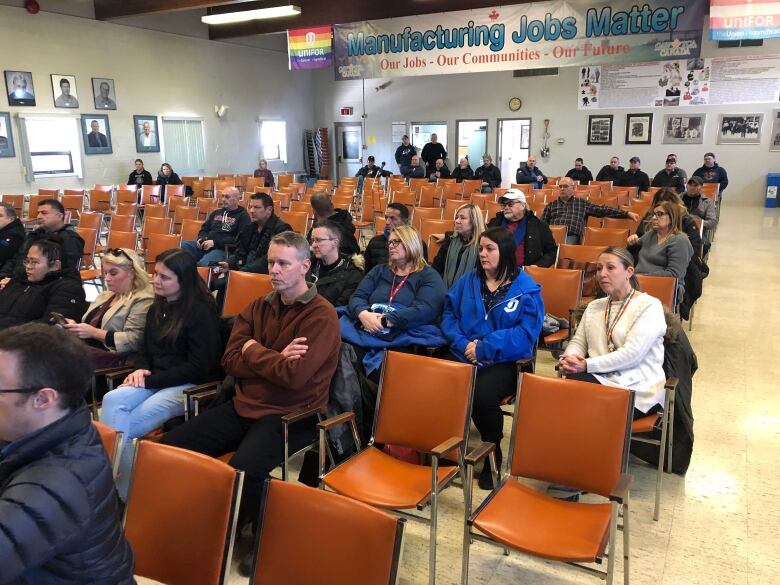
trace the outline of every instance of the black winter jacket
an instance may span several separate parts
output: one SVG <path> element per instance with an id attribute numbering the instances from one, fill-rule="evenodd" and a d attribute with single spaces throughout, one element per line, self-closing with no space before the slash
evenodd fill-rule
<path id="1" fill-rule="evenodd" d="M 235 243 L 238 233 L 247 225 L 251 222 L 248 214 L 245 208 L 239 206 L 234 210 L 229 210 L 225 208 L 221 208 L 216 210 L 211 213 L 203 224 L 198 234 L 198 240 L 202 241 L 209 240 L 213 240 L 215 248 L 221 248 L 227 245 L 231 245 Z"/>
<path id="2" fill-rule="evenodd" d="M 137 171 L 133 170 L 129 175 L 127 183 L 129 185 L 138 185 L 139 187 L 142 185 L 153 185 L 153 179 L 151 173 L 145 169 L 139 173 Z"/>
<path id="3" fill-rule="evenodd" d="M 351 215 L 347 210 L 339 209 L 335 209 L 333 214 L 327 217 L 327 221 L 333 222 L 340 228 L 341 234 L 341 239 L 339 249 L 340 254 L 351 255 L 361 252 L 355 236 L 355 229 Z M 311 228 L 307 235 L 307 239 L 311 241 Z M 318 224 L 315 221 L 315 226 Z"/>
<path id="4" fill-rule="evenodd" d="M 590 170 L 584 165 L 580 171 L 575 168 L 573 168 L 568 171 L 565 176 L 573 179 L 573 180 L 578 182 L 582 185 L 586 185 L 593 180 L 593 176 Z"/>
<path id="5" fill-rule="evenodd" d="M 4 270 L 7 262 L 13 263 L 15 257 L 19 251 L 25 239 L 25 232 L 24 225 L 17 217 L 12 222 L 0 229 L 0 273 Z"/>
<path id="6" fill-rule="evenodd" d="M 601 168 L 596 177 L 596 181 L 613 181 L 614 184 L 622 175 L 625 171 L 624 167 L 620 166 L 615 170 L 610 165 L 606 165 Z"/>
<path id="7" fill-rule="evenodd" d="M 137 366 L 152 371 L 151 375 L 146 377 L 145 384 L 146 388 L 159 389 L 190 383 L 199 384 L 215 380 L 221 377 L 220 360 L 222 351 L 218 316 L 215 305 L 204 301 L 197 303 L 186 317 L 182 328 L 176 340 L 172 342 L 161 338 L 161 330 L 170 312 L 164 311 L 153 304 L 148 313 L 144 333 L 144 345 L 142 355 L 138 356 Z"/>
<path id="8" fill-rule="evenodd" d="M 51 233 L 39 228 L 27 234 L 24 244 L 14 258 L 5 263 L 0 273 L 0 277 L 23 278 L 25 274 L 23 262 L 31 245 L 41 239 L 51 239 L 60 243 L 62 247 L 62 268 L 64 272 L 76 272 L 83 255 L 84 241 L 71 225 L 65 225 L 57 231 Z"/>
<path id="9" fill-rule="evenodd" d="M 257 225 L 253 222 L 243 228 L 239 233 L 236 239 L 236 250 L 227 260 L 230 270 L 240 270 L 248 272 L 268 274 L 267 256 L 271 238 L 279 233 L 292 230 L 291 226 L 272 213 L 266 222 L 261 232 L 257 232 Z"/>
<path id="10" fill-rule="evenodd" d="M 128 585 L 135 583 L 133 553 L 123 534 L 120 521 L 120 508 L 109 462 L 97 431 L 93 427 L 87 407 L 83 405 L 61 419 L 9 446 L 0 445 L 0 583 L 11 585 Z"/>
<path id="11" fill-rule="evenodd" d="M 555 262 L 558 248 L 551 231 L 547 225 L 537 218 L 535 214 L 529 210 L 525 212 L 528 217 L 525 239 L 525 258 L 524 265 L 536 265 L 540 267 L 552 267 Z M 494 218 L 487 225 L 488 228 L 497 227 L 506 227 L 505 219 L 502 213 L 498 212 Z"/>
<path id="12" fill-rule="evenodd" d="M 501 173 L 498 167 L 492 164 L 487 168 L 482 165 L 477 168 L 474 173 L 474 179 L 478 179 L 487 183 L 492 190 L 500 186 L 502 181 Z"/>
<path id="13" fill-rule="evenodd" d="M 317 292 L 335 307 L 346 305 L 362 279 L 364 274 L 361 268 L 356 265 L 351 257 L 341 255 L 336 265 L 328 269 L 324 269 L 319 261 L 316 261 L 312 268 L 312 280 L 317 288 Z"/>
<path id="14" fill-rule="evenodd" d="M 461 169 L 459 165 L 451 172 L 451 177 L 456 179 L 456 183 L 460 183 L 464 180 L 470 180 L 474 178 L 474 173 L 470 166 L 468 166 L 464 169 Z"/>
<path id="15" fill-rule="evenodd" d="M 79 322 L 88 305 L 85 300 L 85 294 L 81 281 L 74 275 L 55 271 L 48 273 L 41 282 L 31 283 L 25 278 L 13 278 L 0 293 L 0 329 L 38 320 L 49 323 L 51 311 L 60 313 L 65 317 Z"/>

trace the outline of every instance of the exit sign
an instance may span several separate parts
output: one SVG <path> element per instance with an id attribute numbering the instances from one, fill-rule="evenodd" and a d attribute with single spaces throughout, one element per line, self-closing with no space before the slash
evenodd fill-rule
<path id="1" fill-rule="evenodd" d="M 342 107 L 340 110 L 340 114 L 343 116 L 351 116 L 353 113 L 353 107 Z"/>

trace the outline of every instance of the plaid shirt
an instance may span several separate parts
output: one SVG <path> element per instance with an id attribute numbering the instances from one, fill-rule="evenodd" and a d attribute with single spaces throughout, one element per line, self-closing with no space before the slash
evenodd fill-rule
<path id="1" fill-rule="evenodd" d="M 582 236 L 587 216 L 627 218 L 628 214 L 620 209 L 594 204 L 583 198 L 573 197 L 568 202 L 558 199 L 546 205 L 541 216 L 541 220 L 549 225 L 565 225 L 569 235 Z"/>

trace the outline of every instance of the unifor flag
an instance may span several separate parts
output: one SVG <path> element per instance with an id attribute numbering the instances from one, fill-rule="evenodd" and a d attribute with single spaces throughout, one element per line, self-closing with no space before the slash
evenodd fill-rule
<path id="1" fill-rule="evenodd" d="M 710 0 L 710 16 L 709 27 L 711 40 L 727 40 L 762 39 L 780 37 L 780 0 Z"/>
<path id="2" fill-rule="evenodd" d="M 312 69 L 332 67 L 332 30 L 330 26 L 290 30 L 287 31 L 289 64 L 289 69 Z"/>

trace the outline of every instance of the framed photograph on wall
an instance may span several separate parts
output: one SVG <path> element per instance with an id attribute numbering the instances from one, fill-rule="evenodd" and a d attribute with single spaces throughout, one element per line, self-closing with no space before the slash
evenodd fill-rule
<path id="1" fill-rule="evenodd" d="M 9 112 L 0 112 L 0 158 L 10 158 L 15 156 L 15 152 L 14 143 L 11 125 L 11 118 Z"/>
<path id="2" fill-rule="evenodd" d="M 136 139 L 136 151 L 140 153 L 151 152 L 160 152 L 159 136 L 158 131 L 158 117 L 149 115 L 133 115 L 133 121 L 134 131 Z"/>
<path id="3" fill-rule="evenodd" d="M 643 113 L 639 114 L 626 114 L 626 125 L 625 144 L 651 144 L 652 130 L 653 113 Z"/>
<path id="4" fill-rule="evenodd" d="M 756 114 L 722 114 L 720 117 L 717 144 L 760 144 L 761 138 L 761 131 L 763 120 L 763 114 L 754 113 Z"/>
<path id="5" fill-rule="evenodd" d="M 35 92 L 31 72 L 10 70 L 5 70 L 5 79 L 8 97 L 8 102 L 10 106 L 36 106 Z"/>
<path id="6" fill-rule="evenodd" d="M 86 155 L 105 154 L 112 154 L 112 143 L 108 115 L 102 114 L 95 114 L 87 115 L 85 114 L 81 116 L 81 126 L 85 153 Z"/>
<path id="7" fill-rule="evenodd" d="M 706 118 L 706 114 L 668 114 L 664 116 L 663 129 L 663 138 L 662 142 L 665 144 L 702 144 Z"/>
<path id="8" fill-rule="evenodd" d="M 99 110 L 117 110 L 114 80 L 106 78 L 92 78 L 92 83 L 95 108 Z"/>
<path id="9" fill-rule="evenodd" d="M 613 115 L 589 115 L 587 145 L 612 145 L 612 137 Z"/>
<path id="10" fill-rule="evenodd" d="M 60 108 L 79 108 L 79 103 L 77 93 L 75 76 L 69 75 L 51 74 L 51 81 L 55 107 Z"/>
<path id="11" fill-rule="evenodd" d="M 774 110 L 772 113 L 772 121 L 770 139 L 770 151 L 780 151 L 780 110 Z"/>

